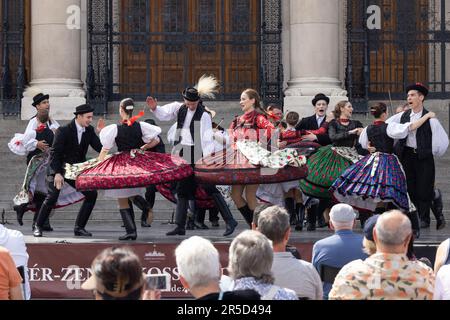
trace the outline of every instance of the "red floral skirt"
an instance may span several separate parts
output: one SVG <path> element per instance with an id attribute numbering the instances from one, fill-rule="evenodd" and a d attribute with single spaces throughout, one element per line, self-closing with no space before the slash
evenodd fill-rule
<path id="1" fill-rule="evenodd" d="M 197 185 L 195 196 L 195 204 L 197 208 L 204 209 L 211 209 L 215 207 L 215 202 L 206 192 L 201 186 Z M 176 199 L 172 191 L 173 186 L 170 184 L 161 184 L 156 186 L 156 188 L 160 194 L 164 196 L 165 198 L 173 203 L 176 203 Z"/>
<path id="2" fill-rule="evenodd" d="M 77 190 L 119 189 L 141 187 L 163 183 L 178 181 L 188 177 L 193 174 L 191 166 L 181 158 L 167 154 L 137 151 L 134 157 L 130 156 L 130 152 L 121 152 L 102 162 L 95 167 L 85 170 L 77 177 L 76 184 Z"/>
<path id="3" fill-rule="evenodd" d="M 269 184 L 302 179 L 307 176 L 307 166 L 297 167 L 287 166 L 280 169 L 265 168 L 258 165 L 251 164 L 248 160 L 239 150 L 230 148 L 223 151 L 201 159 L 196 164 L 194 170 L 197 182 L 205 184 L 222 185 L 237 185 L 260 184 Z"/>

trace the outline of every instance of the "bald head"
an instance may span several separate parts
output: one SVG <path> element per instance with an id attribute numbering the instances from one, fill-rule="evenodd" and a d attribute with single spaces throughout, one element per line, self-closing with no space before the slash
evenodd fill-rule
<path id="1" fill-rule="evenodd" d="M 395 247 L 398 246 L 403 245 L 410 236 L 412 232 L 411 223 L 408 217 L 399 210 L 392 210 L 381 215 L 378 219 L 375 228 L 375 234 L 377 247 L 379 243 L 383 246 L 387 247 L 391 246 Z"/>

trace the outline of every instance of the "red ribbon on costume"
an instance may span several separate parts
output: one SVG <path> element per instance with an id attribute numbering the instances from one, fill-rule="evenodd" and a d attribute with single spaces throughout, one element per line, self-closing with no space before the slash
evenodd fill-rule
<path id="1" fill-rule="evenodd" d="M 351 121 L 348 119 L 339 119 L 338 121 L 341 123 L 348 123 Z"/>
<path id="2" fill-rule="evenodd" d="M 379 121 L 374 121 L 374 125 L 381 125 L 385 123 L 384 121 L 378 120 Z"/>
<path id="3" fill-rule="evenodd" d="M 37 127 L 36 131 L 37 133 L 41 133 L 42 132 L 46 129 L 46 124 L 41 124 Z"/>
<path id="4" fill-rule="evenodd" d="M 276 115 L 271 111 L 267 112 L 267 117 L 276 120 L 274 121 L 278 121 L 282 119 L 282 118 Z"/>
<path id="5" fill-rule="evenodd" d="M 127 126 L 132 126 L 136 121 L 145 115 L 144 111 L 140 111 L 138 115 L 134 116 L 131 118 L 127 120 L 124 120 L 123 123 L 129 125 Z"/>
<path id="6" fill-rule="evenodd" d="M 21 141 L 16 141 L 15 144 L 17 146 L 21 145 L 22 144 Z"/>

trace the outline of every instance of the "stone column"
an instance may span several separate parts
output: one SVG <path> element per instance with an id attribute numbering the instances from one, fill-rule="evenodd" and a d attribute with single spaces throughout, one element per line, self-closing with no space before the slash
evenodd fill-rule
<path id="1" fill-rule="evenodd" d="M 31 77 L 30 88 L 25 93 L 22 102 L 22 119 L 28 119 L 35 114 L 35 109 L 31 105 L 33 94 L 38 90 L 50 95 L 51 115 L 58 120 L 68 120 L 72 118 L 75 107 L 86 102 L 81 75 L 81 28 L 79 24 L 81 16 L 81 0 L 32 0 L 31 5 Z"/>
<path id="2" fill-rule="evenodd" d="M 330 110 L 339 100 L 347 100 L 346 92 L 342 87 L 342 83 L 340 79 L 340 57 L 343 53 L 339 53 L 340 43 L 340 21 L 342 16 L 340 0 L 290 0 L 290 75 L 285 101 L 285 110 L 298 111 L 301 117 L 312 115 L 311 99 L 318 93 L 323 93 L 331 97 Z"/>

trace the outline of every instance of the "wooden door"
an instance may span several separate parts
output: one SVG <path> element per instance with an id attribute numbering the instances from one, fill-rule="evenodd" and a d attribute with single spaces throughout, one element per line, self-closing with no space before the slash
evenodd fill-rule
<path id="1" fill-rule="evenodd" d="M 386 93 L 389 91 L 393 93 L 399 93 L 403 92 L 405 84 L 416 82 L 428 83 L 428 45 L 424 42 L 427 40 L 428 20 L 428 0 L 415 0 L 411 1 L 393 0 L 384 0 L 380 2 L 382 21 L 381 30 L 377 31 L 370 31 L 369 43 L 370 61 L 370 93 Z"/>
<path id="2" fill-rule="evenodd" d="M 223 83 L 222 98 L 237 97 L 242 89 L 249 87 L 258 87 L 259 77 L 259 50 L 260 46 L 259 27 L 259 0 L 147 0 L 133 1 L 121 1 L 121 40 L 121 94 L 156 94 L 164 96 L 176 96 L 187 85 L 194 85 L 200 76 L 206 73 L 214 75 Z"/>

